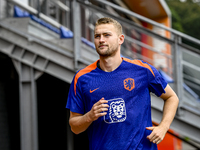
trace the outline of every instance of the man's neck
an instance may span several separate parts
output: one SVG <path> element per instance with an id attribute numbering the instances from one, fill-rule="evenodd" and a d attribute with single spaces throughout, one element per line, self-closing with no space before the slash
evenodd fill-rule
<path id="1" fill-rule="evenodd" d="M 119 55 L 118 57 L 111 57 L 103 58 L 105 57 L 100 57 L 100 67 L 103 71 L 107 72 L 111 72 L 115 70 L 117 68 L 118 68 L 122 61 L 122 59 Z"/>

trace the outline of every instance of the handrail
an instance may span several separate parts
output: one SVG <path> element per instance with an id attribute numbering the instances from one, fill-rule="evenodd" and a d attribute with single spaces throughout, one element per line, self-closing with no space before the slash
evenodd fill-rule
<path id="1" fill-rule="evenodd" d="M 171 39 L 161 36 L 156 33 L 153 32 L 148 29 L 138 25 L 139 24 L 136 24 L 132 21 L 126 20 L 128 19 L 120 18 L 106 11 L 103 11 L 102 8 L 100 8 L 94 5 L 92 5 L 88 2 L 86 1 L 82 1 L 76 0 L 81 4 L 83 4 L 81 5 L 90 9 L 90 10 L 97 11 L 97 10 L 103 13 L 104 14 L 111 16 L 113 18 L 122 22 L 128 26 L 132 26 L 130 27 L 134 28 L 139 31 L 145 34 L 147 34 L 157 38 L 163 41 L 165 41 L 170 44 L 173 44 L 174 43 Z M 163 55 L 167 58 L 170 59 L 168 58 L 172 59 L 172 56 L 169 55 L 165 53 L 156 51 L 156 49 L 146 44 L 132 38 L 126 35 L 125 34 L 125 39 L 130 42 L 136 43 L 140 46 L 148 49 L 161 55 Z M 92 26 L 87 26 L 91 29 L 94 30 L 94 29 L 90 27 Z"/>
<path id="2" fill-rule="evenodd" d="M 182 86 L 182 79 L 183 81 L 182 72 L 183 60 L 181 60 L 181 55 L 182 47 L 188 46 L 190 46 L 180 42 L 179 39 L 184 38 L 191 40 L 195 43 L 199 44 L 200 46 L 200 41 L 184 34 L 164 26 L 149 19 L 134 13 L 128 10 L 127 9 L 124 13 L 138 18 L 145 21 L 148 21 L 154 25 L 161 28 L 171 32 L 173 35 L 174 33 L 174 38 L 172 39 L 164 37 L 152 31 L 134 23 L 134 22 L 124 18 L 115 16 L 107 11 L 101 11 L 104 9 L 94 5 L 90 4 L 88 1 L 80 0 L 75 0 L 71 3 L 73 4 L 71 11 L 73 10 L 73 27 L 76 26 L 74 29 L 75 36 L 74 37 L 74 54 L 73 52 L 74 62 L 76 63 L 74 68 L 77 69 L 79 61 L 84 63 L 88 60 L 82 60 L 84 59 L 81 54 L 81 50 L 80 43 L 81 39 L 80 37 L 81 33 L 80 29 L 81 30 L 80 26 L 81 22 L 80 10 L 73 9 L 80 5 L 78 4 L 84 4 L 80 6 L 82 6 L 89 10 L 97 12 L 98 10 L 102 12 L 102 14 L 108 15 L 113 17 L 113 18 L 118 20 L 129 27 L 131 27 L 139 32 L 144 33 L 163 41 L 171 45 L 171 46 L 174 51 L 173 55 L 171 57 L 167 54 L 163 53 L 157 52 L 158 54 L 163 55 L 164 54 L 167 59 L 168 57 L 167 61 L 171 61 L 171 59 L 176 59 L 175 64 L 173 70 L 174 68 L 175 76 L 173 73 L 173 77 L 176 76 L 175 79 L 175 86 L 177 86 L 177 88 L 181 89 L 178 93 L 179 95 L 183 95 L 183 92 L 179 92 L 183 89 Z M 155 52 L 156 50 L 157 49 L 152 46 L 148 45 L 144 42 L 143 44 L 140 40 L 137 40 L 127 36 L 126 39 L 129 43 L 134 43 L 139 46 L 150 50 Z M 12 2 L 12 3 L 17 5 L 31 13 L 37 15 L 38 11 L 35 9 L 18 1 L 14 0 L 10 0 L 7 2 Z M 49 17 L 39 12 L 40 18 L 54 26 L 58 28 L 62 25 L 60 24 Z M 110 5 L 107 6 L 113 5 L 114 7 L 113 8 L 123 12 L 123 8 L 118 9 L 120 8 L 118 6 L 106 1 L 94 0 L 100 3 L 105 3 Z M 137 55 L 137 57 L 139 56 L 143 59 L 149 59 L 151 58 L 146 58 L 141 54 L 134 51 L 130 51 L 133 53 Z M 187 50 L 196 51 L 194 48 L 189 47 Z M 148 61 L 152 61 L 154 64 L 153 59 L 152 59 Z M 127 52 L 129 50 L 126 46 L 125 49 L 127 48 Z M 79 51 L 75 51 L 76 48 Z M 180 72 L 177 75 L 176 72 Z M 197 53 L 200 54 L 199 50 Z M 170 73 L 172 72 L 170 69 Z M 86 20 L 81 20 L 84 21 Z"/>
<path id="3" fill-rule="evenodd" d="M 126 35 L 125 38 L 127 41 L 136 43 L 137 44 L 140 46 L 148 49 L 161 55 L 164 55 L 168 58 L 172 58 L 172 56 L 168 54 L 160 52 L 157 52 L 156 49 L 146 44 L 132 38 Z M 88 24 L 88 27 L 93 30 L 94 30 L 94 28 L 93 24 Z"/>
<path id="4" fill-rule="evenodd" d="M 140 46 L 148 49 L 161 55 L 163 55 L 168 58 L 172 58 L 172 56 L 168 54 L 156 51 L 156 49 L 146 44 L 132 38 L 128 36 L 125 37 L 128 41 L 133 42 L 139 45 Z"/>
<path id="5" fill-rule="evenodd" d="M 8 0 L 8 2 L 10 2 L 18 6 L 31 13 L 35 15 L 38 15 L 38 11 L 32 7 L 29 6 L 24 4 L 24 3 L 21 2 L 16 0 Z M 54 20 L 47 16 L 42 13 L 39 13 L 39 17 L 45 21 L 49 23 L 58 28 L 60 28 L 62 25 Z"/>
<path id="6" fill-rule="evenodd" d="M 197 49 L 188 45 L 183 43 L 179 43 L 179 45 L 185 48 L 190 50 L 191 51 L 200 55 L 200 51 Z"/>
<path id="7" fill-rule="evenodd" d="M 112 16 L 113 19 L 114 17 L 114 19 L 122 21 L 124 25 L 125 24 L 129 26 L 132 25 L 133 25 L 133 27 L 137 29 L 139 31 L 146 34 L 150 34 L 155 37 L 162 40 L 166 41 L 166 42 L 171 44 L 175 42 L 170 39 L 163 36 L 158 35 L 158 34 L 153 32 L 148 29 L 143 27 L 144 26 L 140 26 L 134 22 L 121 17 L 120 18 L 115 16 L 116 15 L 110 14 L 110 13 L 106 11 L 101 8 L 98 7 L 94 5 L 89 5 L 91 4 L 85 1 L 77 0 L 78 2 L 84 6 L 85 6 L 91 9 L 92 10 L 97 11 L 97 10 L 102 12 L 103 13 L 107 15 Z"/>
<path id="8" fill-rule="evenodd" d="M 106 16 L 109 16 L 117 20 L 129 29 L 130 28 L 131 28 L 139 32 L 160 40 L 170 45 L 173 53 L 170 57 L 168 54 L 162 52 L 158 52 L 156 48 L 151 46 L 136 39 L 130 37 L 126 35 L 125 41 L 126 40 L 128 41 L 126 42 L 134 43 L 139 46 L 147 49 L 154 52 L 158 53 L 159 55 L 163 55 L 166 59 L 166 65 L 170 64 L 170 60 L 172 60 L 174 64 L 173 65 L 173 74 L 171 74 L 171 70 L 167 69 L 168 75 L 173 76 L 173 77 L 175 81 L 175 87 L 174 85 L 175 90 L 181 101 L 182 104 L 183 100 L 183 95 L 184 93 L 182 85 L 184 79 L 183 78 L 183 60 L 181 59 L 182 55 L 182 48 L 186 48 L 189 51 L 197 53 L 195 54 L 200 54 L 200 51 L 197 49 L 181 41 L 182 39 L 191 41 L 195 44 L 200 45 L 200 40 L 194 38 L 185 34 L 165 26 L 161 24 L 144 17 L 133 12 L 118 6 L 118 5 L 112 3 L 104 0 L 100 1 L 101 0 L 94 0 L 95 4 L 85 0 L 76 0 L 80 5 L 86 9 L 89 9 L 92 13 L 99 12 L 100 12 Z M 154 32 L 137 24 L 134 22 L 129 20 L 122 17 L 119 17 L 111 13 L 102 7 L 99 7 L 98 4 L 105 4 L 105 6 L 108 6 L 114 9 L 130 16 L 132 16 L 139 19 L 151 24 L 166 31 L 171 33 L 172 37 L 172 38 L 165 37 Z M 139 53 L 131 51 L 131 49 L 128 49 L 131 52 L 125 51 L 128 53 L 122 53 L 124 54 L 131 57 L 138 56 Z M 125 46 L 124 48 L 127 49 Z"/>
<path id="9" fill-rule="evenodd" d="M 116 9 L 117 10 L 132 16 L 144 21 L 149 23 L 153 25 L 166 30 L 174 34 L 182 37 L 185 38 L 190 41 L 194 42 L 199 45 L 200 45 L 200 40 L 194 38 L 185 34 L 170 28 L 165 26 L 161 24 L 151 20 L 145 17 L 135 13 L 131 11 L 118 6 L 110 2 L 103 0 L 93 0 L 102 4 L 104 4 Z M 80 0 L 77 1 L 81 2 Z"/>

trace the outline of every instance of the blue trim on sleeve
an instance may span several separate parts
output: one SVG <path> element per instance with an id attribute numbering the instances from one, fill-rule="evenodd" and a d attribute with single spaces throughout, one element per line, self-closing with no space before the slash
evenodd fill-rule
<path id="1" fill-rule="evenodd" d="M 168 75 L 163 71 L 160 69 L 158 70 L 161 75 L 166 81 L 168 83 L 174 83 L 174 80 Z"/>

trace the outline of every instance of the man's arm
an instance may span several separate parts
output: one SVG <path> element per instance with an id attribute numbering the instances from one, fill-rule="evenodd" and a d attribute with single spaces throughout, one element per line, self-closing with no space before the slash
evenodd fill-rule
<path id="1" fill-rule="evenodd" d="M 92 122 L 98 119 L 98 118 L 107 114 L 107 112 L 104 112 L 108 110 L 107 106 L 108 108 L 109 106 L 105 103 L 109 103 L 103 98 L 101 99 L 96 103 L 95 103 L 90 111 L 83 115 L 78 113 L 75 113 L 70 111 L 70 116 L 69 123 L 71 127 L 72 132 L 75 132 L 73 133 L 78 134 L 84 131 L 89 127 Z"/>
<path id="2" fill-rule="evenodd" d="M 178 106 L 179 100 L 176 94 L 171 88 L 168 84 L 165 89 L 165 92 L 167 93 L 163 93 L 160 97 L 161 98 L 164 100 L 163 112 L 163 116 L 161 121 L 159 125 L 156 127 L 148 127 L 145 129 L 152 130 L 152 133 L 148 136 L 146 137 L 152 142 L 158 144 L 163 140 L 166 133 L 170 127 L 171 124 L 173 120 L 176 113 L 177 108 Z"/>

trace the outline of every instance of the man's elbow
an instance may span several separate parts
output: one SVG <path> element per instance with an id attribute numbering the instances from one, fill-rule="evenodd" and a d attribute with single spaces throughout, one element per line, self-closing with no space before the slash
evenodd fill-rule
<path id="1" fill-rule="evenodd" d="M 177 102 L 177 106 L 179 103 L 179 99 L 177 95 L 176 94 L 172 96 L 174 97 L 172 99 Z"/>
<path id="2" fill-rule="evenodd" d="M 81 133 L 82 132 L 80 132 L 76 130 L 74 130 L 71 126 L 71 131 L 75 134 L 77 135 Z"/>
<path id="3" fill-rule="evenodd" d="M 177 108 L 178 110 L 179 100 L 178 95 L 177 97 Z"/>
<path id="4" fill-rule="evenodd" d="M 71 130 L 75 135 L 76 133 L 76 135 L 81 133 L 82 132 L 78 130 L 79 128 L 74 125 L 72 121 L 69 121 L 69 124 L 71 128 Z"/>
<path id="5" fill-rule="evenodd" d="M 178 105 L 179 104 L 179 100 L 178 96 L 176 96 L 177 100 Z"/>

